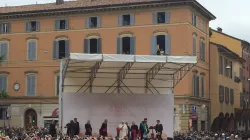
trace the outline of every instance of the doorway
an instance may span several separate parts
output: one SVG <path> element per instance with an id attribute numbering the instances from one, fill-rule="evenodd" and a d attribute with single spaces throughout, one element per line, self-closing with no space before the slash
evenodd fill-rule
<path id="1" fill-rule="evenodd" d="M 24 115 L 25 119 L 25 128 L 33 127 L 37 127 L 37 114 L 35 110 L 33 109 L 30 109 L 26 110 Z"/>

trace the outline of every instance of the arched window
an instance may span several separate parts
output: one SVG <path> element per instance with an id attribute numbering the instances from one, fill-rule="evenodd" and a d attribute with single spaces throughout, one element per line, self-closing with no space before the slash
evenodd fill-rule
<path id="1" fill-rule="evenodd" d="M 35 73 L 27 73 L 26 76 L 26 96 L 36 96 L 36 92 L 37 78 L 37 74 Z"/>
<path id="2" fill-rule="evenodd" d="M 197 36 L 194 32 L 192 37 L 193 39 L 193 56 L 196 56 L 197 54 L 197 50 L 196 48 L 197 44 L 196 46 L 197 42 L 197 40 L 196 42 L 197 38 L 196 40 Z"/>
<path id="3" fill-rule="evenodd" d="M 200 60 L 205 61 L 205 54 L 206 50 L 205 45 L 205 41 L 202 37 L 200 40 Z"/>
<path id="4" fill-rule="evenodd" d="M 170 55 L 170 35 L 166 32 L 156 32 L 151 38 L 151 55 Z"/>
<path id="5" fill-rule="evenodd" d="M 84 53 L 95 54 L 101 54 L 102 52 L 102 41 L 99 35 L 91 35 L 87 36 L 84 40 Z"/>
<path id="6" fill-rule="evenodd" d="M 70 43 L 68 39 L 66 38 L 59 38 L 54 41 L 53 52 L 53 58 L 56 59 L 61 59 L 69 56 L 70 52 Z"/>
<path id="7" fill-rule="evenodd" d="M 35 39 L 31 39 L 27 41 L 27 60 L 37 60 L 37 40 Z"/>
<path id="8" fill-rule="evenodd" d="M 8 51 L 9 47 L 8 49 L 9 43 L 9 41 L 0 41 L 0 57 L 3 57 L 3 61 L 7 61 L 8 59 Z"/>
<path id="9" fill-rule="evenodd" d="M 135 53 L 136 48 L 135 47 L 136 40 L 135 36 L 132 35 L 134 34 L 129 33 L 127 34 L 123 33 L 125 34 L 120 34 L 117 38 L 117 54 L 127 54 L 134 55 Z"/>

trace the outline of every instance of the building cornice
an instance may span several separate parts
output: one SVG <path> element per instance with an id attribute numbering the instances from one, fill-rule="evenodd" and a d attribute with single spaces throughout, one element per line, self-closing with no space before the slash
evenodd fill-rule
<path id="1" fill-rule="evenodd" d="M 28 11 L 15 12 L 5 13 L 0 13 L 0 20 L 13 19 L 32 17 L 40 17 L 53 16 L 77 14 L 101 12 L 101 13 L 105 12 L 125 10 L 140 9 L 163 7 L 174 6 L 178 6 L 182 5 L 182 6 L 186 5 L 190 5 L 195 8 L 197 9 L 210 20 L 212 20 L 216 18 L 216 17 L 207 10 L 204 7 L 194 0 L 178 0 L 180 1 L 172 0 L 165 1 L 161 0 L 157 0 L 159 1 L 143 2 L 145 3 L 140 2 L 134 3 L 107 5 L 97 6 L 83 7 L 55 9 L 46 10 Z"/>

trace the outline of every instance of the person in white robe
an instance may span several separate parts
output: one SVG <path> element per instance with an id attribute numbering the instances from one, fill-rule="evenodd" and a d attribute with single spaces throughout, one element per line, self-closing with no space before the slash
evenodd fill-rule
<path id="1" fill-rule="evenodd" d="M 123 120 L 122 122 L 119 126 L 120 131 L 119 134 L 119 139 L 123 139 L 127 137 L 128 133 L 128 128 L 126 124 L 125 124 Z"/>

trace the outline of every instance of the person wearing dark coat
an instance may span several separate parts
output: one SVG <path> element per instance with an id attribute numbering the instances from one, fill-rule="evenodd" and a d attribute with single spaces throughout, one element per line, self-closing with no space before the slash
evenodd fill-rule
<path id="1" fill-rule="evenodd" d="M 75 127 L 76 127 L 74 135 L 79 135 L 80 131 L 79 121 L 78 123 L 77 118 L 74 118 Z"/>
<path id="2" fill-rule="evenodd" d="M 163 127 L 161 123 L 160 125 L 160 120 L 157 120 L 157 123 L 155 127 L 156 135 L 156 137 L 158 140 L 162 140 L 162 135 Z"/>
<path id="3" fill-rule="evenodd" d="M 92 129 L 89 119 L 88 121 L 85 125 L 85 131 L 86 129 L 85 134 L 87 136 L 92 136 Z"/>
<path id="4" fill-rule="evenodd" d="M 100 135 L 104 137 L 107 137 L 107 124 L 108 120 L 106 118 L 105 120 L 102 124 L 101 128 L 100 129 Z"/>
<path id="5" fill-rule="evenodd" d="M 57 136 L 56 135 L 56 126 L 55 121 L 51 121 L 53 122 L 50 124 L 49 130 L 49 134 L 53 137 Z"/>
<path id="6" fill-rule="evenodd" d="M 71 123 L 67 123 L 65 128 L 67 128 L 67 133 L 66 133 L 69 137 L 71 133 Z"/>
<path id="7" fill-rule="evenodd" d="M 77 128 L 76 124 L 72 119 L 70 122 L 70 135 L 68 135 L 72 138 L 73 138 L 76 132 Z"/>
<path id="8" fill-rule="evenodd" d="M 132 122 L 131 131 L 131 135 L 130 140 L 137 140 L 138 130 L 138 126 L 134 123 L 136 122 Z"/>

